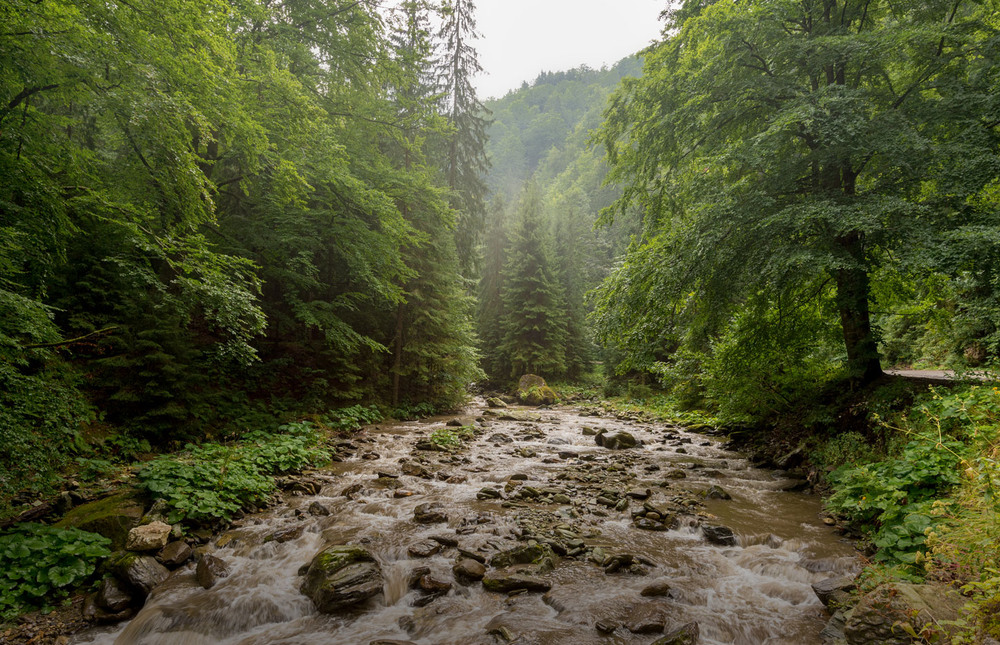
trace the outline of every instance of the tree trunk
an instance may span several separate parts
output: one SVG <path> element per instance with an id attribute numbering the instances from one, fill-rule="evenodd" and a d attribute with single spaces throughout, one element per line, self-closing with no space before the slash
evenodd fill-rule
<path id="1" fill-rule="evenodd" d="M 837 296 L 836 301 L 839 310 L 850 375 L 852 379 L 865 383 L 870 382 L 882 374 L 879 352 L 871 324 L 869 305 L 869 277 L 864 264 L 862 242 L 858 233 L 852 233 L 837 239 L 838 244 L 854 262 L 854 266 L 836 270 Z"/>
<path id="2" fill-rule="evenodd" d="M 400 390 L 400 376 L 402 361 L 403 340 L 404 326 L 404 306 L 402 303 L 398 305 L 395 334 L 394 363 L 393 367 L 392 402 L 393 407 L 399 406 Z"/>

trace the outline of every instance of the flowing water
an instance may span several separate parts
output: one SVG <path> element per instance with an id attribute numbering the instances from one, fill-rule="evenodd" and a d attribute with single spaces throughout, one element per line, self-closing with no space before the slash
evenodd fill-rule
<path id="1" fill-rule="evenodd" d="M 856 568 L 853 549 L 819 520 L 819 498 L 783 490 L 790 482 L 779 473 L 752 468 L 741 455 L 725 450 L 720 439 L 669 426 L 588 416 L 575 409 L 519 411 L 519 420 L 489 419 L 477 438 L 455 455 L 413 450 L 416 442 L 444 424 L 445 419 L 368 428 L 356 441 L 357 454 L 323 473 L 327 483 L 318 496 L 289 496 L 286 503 L 246 520 L 222 538 L 214 553 L 228 564 L 232 573 L 208 591 L 195 583 L 192 566 L 178 571 L 151 595 L 138 615 L 125 625 L 83 634 L 76 643 L 183 645 L 361 644 L 388 638 L 428 645 L 491 645 L 504 642 L 495 630 L 502 625 L 521 645 L 650 644 L 660 636 L 633 634 L 624 625 L 607 635 L 594 629 L 599 620 L 628 624 L 635 616 L 661 615 L 668 630 L 696 620 L 703 644 L 817 644 L 826 616 L 809 585 Z M 451 581 L 456 547 L 419 560 L 408 555 L 408 546 L 435 535 L 457 539 L 462 549 L 487 555 L 523 544 L 524 532 L 602 548 L 609 555 L 629 553 L 644 564 L 631 572 L 608 573 L 585 554 L 563 558 L 546 579 L 553 585 L 550 593 L 509 595 L 485 591 L 480 584 L 455 584 L 448 594 L 418 608 L 421 592 L 408 587 L 413 569 L 423 566 L 440 580 Z M 300 591 L 300 568 L 327 544 L 361 544 L 379 560 L 385 581 L 384 593 L 346 615 L 322 615 Z M 623 492 L 651 488 L 651 503 L 689 509 L 675 528 L 661 533 L 634 528 L 630 513 L 594 503 L 602 488 Z M 630 431 L 644 446 L 614 451 L 599 447 L 583 428 Z M 713 546 L 705 541 L 699 523 L 728 525 L 737 534 L 738 546 Z M 439 501 L 450 519 L 447 524 L 424 525 L 413 522 L 416 505 Z M 435 476 L 429 479 L 400 473 L 402 462 L 420 462 Z M 700 501 L 698 493 L 715 484 L 724 488 L 733 499 Z M 643 597 L 639 592 L 656 581 L 670 584 L 669 596 Z M 282 542 L 266 538 L 291 526 L 304 528 L 299 537 Z M 516 492 L 527 485 L 543 492 L 541 500 L 520 500 Z M 504 492 L 505 499 L 476 499 L 485 486 Z M 333 513 L 316 517 L 305 511 L 317 500 Z M 554 503 L 551 498 L 561 491 L 572 503 Z M 378 472 L 400 477 L 378 479 Z M 630 511 L 643 503 L 630 500 Z"/>

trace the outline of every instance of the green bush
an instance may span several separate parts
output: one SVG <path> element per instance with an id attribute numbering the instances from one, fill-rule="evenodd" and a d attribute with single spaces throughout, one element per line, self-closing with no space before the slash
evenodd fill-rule
<path id="1" fill-rule="evenodd" d="M 336 430 L 343 431 L 353 431 L 367 424 L 377 423 L 384 418 L 377 406 L 365 406 L 359 404 L 329 412 L 321 419 L 324 424 Z"/>
<path id="2" fill-rule="evenodd" d="M 102 536 L 74 528 L 62 529 L 32 523 L 19 525 L 0 535 L 0 619 L 8 620 L 27 610 L 38 607 L 47 608 L 51 602 L 66 597 L 70 591 L 89 580 L 93 575 L 99 560 L 108 556 L 110 540 Z"/>
<path id="3" fill-rule="evenodd" d="M 276 488 L 272 475 L 294 471 L 322 460 L 326 455 L 318 449 L 319 435 L 308 421 L 281 426 L 278 434 L 250 433 L 244 441 L 229 446 L 212 443 L 195 446 L 189 444 L 181 455 L 163 455 L 145 465 L 138 474 L 143 484 L 153 496 L 164 499 L 170 509 L 168 517 L 169 522 L 188 521 L 211 524 L 220 521 L 229 521 L 235 513 L 251 507 L 265 505 Z"/>
<path id="4" fill-rule="evenodd" d="M 934 523 L 931 510 L 934 501 L 960 483 L 958 466 L 966 451 L 963 443 L 951 440 L 939 442 L 916 440 L 907 444 L 900 457 L 857 467 L 843 467 L 831 473 L 830 480 L 836 490 L 827 503 L 830 510 L 849 519 L 871 535 L 873 545 L 879 549 L 877 557 L 881 560 L 912 564 L 926 540 L 926 532 Z"/>

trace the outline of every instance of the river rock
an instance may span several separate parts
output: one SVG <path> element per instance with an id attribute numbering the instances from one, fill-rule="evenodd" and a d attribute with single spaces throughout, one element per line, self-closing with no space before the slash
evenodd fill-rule
<path id="1" fill-rule="evenodd" d="M 170 568 L 177 568 L 189 560 L 193 553 L 192 549 L 185 541 L 177 540 L 167 544 L 156 556 L 156 559 L 162 564 Z"/>
<path id="2" fill-rule="evenodd" d="M 554 569 L 556 557 L 551 547 L 546 544 L 523 545 L 495 554 L 490 560 L 490 566 L 498 569 L 512 567 L 516 565 L 528 565 L 532 567 L 531 574 L 536 575 L 541 575 Z"/>
<path id="3" fill-rule="evenodd" d="M 700 630 L 697 622 L 692 622 L 670 632 L 661 638 L 655 641 L 652 645 L 697 645 L 700 638 Z"/>
<path id="4" fill-rule="evenodd" d="M 326 506 L 320 502 L 314 501 L 309 505 L 308 510 L 308 514 L 315 516 L 327 516 L 331 515 L 331 510 Z"/>
<path id="5" fill-rule="evenodd" d="M 431 524 L 444 522 L 448 522 L 448 517 L 443 511 L 443 505 L 439 503 L 425 503 L 417 506 L 414 511 L 414 521 L 421 524 Z"/>
<path id="6" fill-rule="evenodd" d="M 117 614 L 126 610 L 130 607 L 133 602 L 132 595 L 121 588 L 117 580 L 113 578 L 105 578 L 100 584 L 97 592 L 95 596 L 95 603 L 101 608 L 113 614 Z"/>
<path id="7" fill-rule="evenodd" d="M 81 608 L 81 615 L 84 620 L 92 623 L 101 624 L 114 624 L 131 618 L 134 614 L 134 610 L 130 607 L 126 607 L 120 611 L 116 612 L 111 611 L 99 606 L 96 594 L 90 594 L 85 599 Z M 61 642 L 58 639 L 56 643 Z M 34 641 L 28 640 L 29 643 Z M 61 639 L 65 639 L 64 635 Z"/>
<path id="8" fill-rule="evenodd" d="M 703 525 L 702 530 L 703 534 L 709 543 L 722 546 L 733 546 L 737 545 L 737 539 L 733 531 L 729 527 L 710 525 Z"/>
<path id="9" fill-rule="evenodd" d="M 639 595 L 646 597 L 656 597 L 669 596 L 671 589 L 670 584 L 664 580 L 660 580 L 649 585 L 642 589 Z"/>
<path id="10" fill-rule="evenodd" d="M 320 613 L 333 613 L 345 608 L 353 606 L 381 593 L 383 589 L 383 579 L 379 565 L 368 551 L 358 546 L 337 545 L 326 548 L 315 556 L 310 564 L 300 590 L 310 598 Z"/>
<path id="11" fill-rule="evenodd" d="M 408 553 L 411 557 L 418 558 L 427 558 L 441 551 L 441 544 L 432 540 L 424 540 L 413 544 L 408 547 Z"/>
<path id="12" fill-rule="evenodd" d="M 219 580 L 228 576 L 230 572 L 227 564 L 222 559 L 210 554 L 206 554 L 200 558 L 196 567 L 196 578 L 199 584 L 205 589 L 211 589 Z"/>
<path id="13" fill-rule="evenodd" d="M 918 634 L 928 623 L 937 627 L 944 623 L 957 620 L 964 601 L 957 593 L 940 586 L 903 583 L 881 585 L 861 598 L 853 609 L 846 614 L 844 634 L 849 645 L 906 645 L 914 641 L 897 624 L 908 622 Z"/>
<path id="14" fill-rule="evenodd" d="M 389 639 L 378 639 L 378 640 L 369 641 L 369 645 L 416 645 L 418 644 L 412 641 L 408 641 Z"/>
<path id="15" fill-rule="evenodd" d="M 150 555 L 140 555 L 133 552 L 118 552 L 109 557 L 106 567 L 117 579 L 142 598 L 146 597 L 152 589 L 168 578 L 170 572 Z"/>
<path id="16" fill-rule="evenodd" d="M 730 494 L 721 487 L 717 485 L 712 485 L 706 490 L 702 492 L 702 496 L 707 499 L 726 500 L 731 500 L 732 498 Z"/>
<path id="17" fill-rule="evenodd" d="M 159 521 L 154 521 L 149 524 L 135 527 L 130 530 L 127 535 L 125 547 L 126 551 L 140 552 L 155 551 L 164 547 L 168 542 L 172 527 L 169 525 Z"/>
<path id="18" fill-rule="evenodd" d="M 841 576 L 839 577 L 834 577 L 812 584 L 812 588 L 815 593 L 824 606 L 829 607 L 832 601 L 842 605 L 843 601 L 847 599 L 850 591 L 854 590 L 856 587 L 853 577 Z"/>
<path id="19" fill-rule="evenodd" d="M 433 479 L 433 473 L 423 466 L 412 462 L 404 462 L 401 467 L 403 474 L 417 477 L 425 479 Z"/>
<path id="20" fill-rule="evenodd" d="M 486 399 L 486 403 L 489 408 L 496 409 L 506 409 L 508 406 L 504 401 L 497 397 L 490 397 Z"/>
<path id="21" fill-rule="evenodd" d="M 487 573 L 482 580 L 484 588 L 490 591 L 505 593 L 520 590 L 525 590 L 529 592 L 545 592 L 551 590 L 551 585 L 547 582 L 538 577 L 500 570 Z"/>
<path id="22" fill-rule="evenodd" d="M 636 447 L 638 442 L 633 435 L 624 431 L 612 434 L 604 432 L 598 433 L 595 437 L 595 441 L 597 445 L 611 450 L 628 449 Z"/>
<path id="23" fill-rule="evenodd" d="M 485 565 L 477 561 L 470 558 L 462 558 L 453 566 L 453 573 L 458 581 L 464 584 L 470 584 L 477 581 L 482 580 L 486 573 L 487 569 Z"/>
<path id="24" fill-rule="evenodd" d="M 662 633 L 666 624 L 666 620 L 662 612 L 654 607 L 644 606 L 633 610 L 624 622 L 627 629 L 634 634 L 653 634 Z"/>
<path id="25" fill-rule="evenodd" d="M 125 547 L 128 535 L 131 529 L 138 526 L 144 514 L 144 505 L 130 491 L 78 506 L 67 513 L 65 517 L 54 525 L 58 528 L 68 528 L 73 527 L 102 535 L 112 540 L 111 549 L 120 551 Z"/>

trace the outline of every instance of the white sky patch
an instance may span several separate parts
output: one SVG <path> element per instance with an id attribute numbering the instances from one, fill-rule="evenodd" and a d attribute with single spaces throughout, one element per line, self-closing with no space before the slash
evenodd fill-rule
<path id="1" fill-rule="evenodd" d="M 475 43 L 484 72 L 475 79 L 480 100 L 502 96 L 526 81 L 531 83 L 541 71 L 561 71 L 585 65 L 597 69 L 614 63 L 644 48 L 659 37 L 662 26 L 658 16 L 668 5 L 667 0 L 476 0 L 478 30 L 483 36 Z"/>

